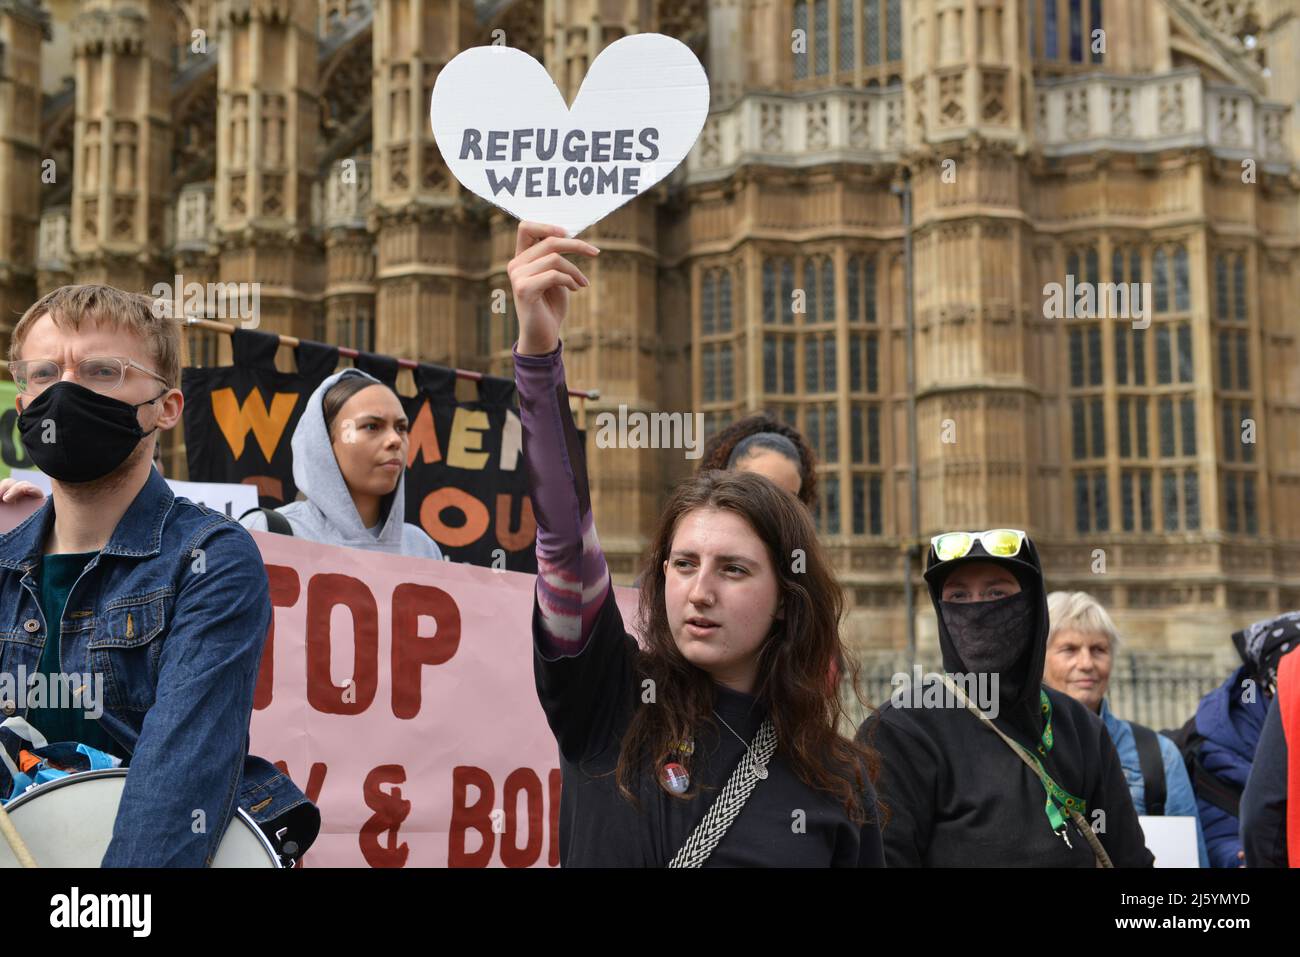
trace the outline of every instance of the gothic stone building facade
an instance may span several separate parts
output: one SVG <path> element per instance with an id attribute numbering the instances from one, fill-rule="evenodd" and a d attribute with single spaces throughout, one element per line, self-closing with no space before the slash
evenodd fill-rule
<path id="1" fill-rule="evenodd" d="M 536 56 L 571 100 L 594 56 L 619 36 L 652 30 L 676 36 L 694 48 L 711 78 L 712 110 L 689 161 L 666 181 L 587 232 L 605 252 L 586 268 L 594 283 L 575 298 L 564 341 L 572 384 L 601 390 L 584 410 L 701 411 L 710 431 L 754 409 L 769 409 L 801 428 L 820 456 L 819 527 L 848 593 L 848 630 L 862 650 L 903 647 L 903 557 L 914 531 L 1025 527 L 1040 541 L 1052 587 L 1086 589 L 1108 604 L 1136 650 L 1231 657 L 1230 629 L 1273 610 L 1300 607 L 1300 142 L 1300 11 L 1291 0 L 52 0 L 0 0 L 0 341 L 32 297 L 65 282 L 93 279 L 147 292 L 158 281 L 261 283 L 261 329 L 506 375 L 514 332 L 505 267 L 513 252 L 514 222 L 461 189 L 442 164 L 427 118 L 437 70 L 466 46 L 504 42 Z M 615 575 L 626 583 L 670 486 L 694 465 L 678 452 L 592 448 L 593 502 Z M 1149 324 L 1047 308 L 1045 286 L 1146 282 Z M 916 454 L 909 447 L 905 238 L 914 248 Z M 190 329 L 189 362 L 228 362 L 226 337 Z M 933 646 L 933 617 L 920 590 L 921 647 Z M 168 445 L 169 475 L 185 475 L 180 437 Z M 910 182 L 913 226 L 906 228 L 897 187 Z"/>

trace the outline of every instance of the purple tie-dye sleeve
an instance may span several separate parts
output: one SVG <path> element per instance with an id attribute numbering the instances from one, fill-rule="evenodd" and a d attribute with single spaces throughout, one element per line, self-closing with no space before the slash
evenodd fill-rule
<path id="1" fill-rule="evenodd" d="M 537 524 L 536 549 L 538 572 L 536 585 L 539 631 L 535 638 L 541 651 L 549 657 L 574 656 L 583 651 L 611 585 L 606 561 L 598 541 L 591 509 L 585 454 L 568 402 L 560 344 L 552 353 L 539 356 L 522 355 L 514 351 L 515 377 L 519 400 L 523 447 L 533 509 Z"/>

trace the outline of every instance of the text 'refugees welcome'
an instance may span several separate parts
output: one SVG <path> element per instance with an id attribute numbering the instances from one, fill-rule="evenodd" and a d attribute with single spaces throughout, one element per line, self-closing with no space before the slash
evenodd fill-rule
<path id="1" fill-rule="evenodd" d="M 485 171 L 493 196 L 505 192 L 512 196 L 539 197 L 587 195 L 637 195 L 641 167 L 637 165 L 656 161 L 659 156 L 659 130 L 653 127 L 639 129 L 588 130 L 574 129 L 561 134 L 559 129 L 530 128 L 509 130 L 483 130 L 471 128 L 464 129 L 459 159 L 514 164 L 508 172 L 488 167 Z"/>

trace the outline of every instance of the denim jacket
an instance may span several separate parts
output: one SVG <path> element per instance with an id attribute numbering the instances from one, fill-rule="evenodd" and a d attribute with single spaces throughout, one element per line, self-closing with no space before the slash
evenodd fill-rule
<path id="1" fill-rule="evenodd" d="M 247 531 L 229 517 L 175 495 L 154 468 L 101 551 L 91 559 L 72 588 L 57 631 L 45 620 L 39 604 L 39 564 L 54 517 L 53 498 L 0 539 L 0 674 L 36 674 L 46 636 L 61 634 L 62 672 L 102 677 L 101 727 L 130 752 L 129 770 L 103 866 L 209 866 L 238 803 L 260 824 L 279 820 L 291 809 L 316 810 L 287 776 L 263 759 L 248 754 L 254 688 L 272 611 L 267 577 L 259 549 Z M 2 728 L 0 742 L 13 756 L 26 742 Z M 2 717 L 26 712 L 11 699 L 0 701 Z M 7 794 L 12 785 L 8 771 L 0 765 L 0 788 Z"/>

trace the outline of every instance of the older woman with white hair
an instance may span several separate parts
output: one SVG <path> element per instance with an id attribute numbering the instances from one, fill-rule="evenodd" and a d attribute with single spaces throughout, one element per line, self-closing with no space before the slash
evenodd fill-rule
<path id="1" fill-rule="evenodd" d="M 1196 804 L 1196 800 L 1181 754 L 1173 741 L 1138 723 L 1120 719 L 1110 711 L 1106 699 L 1113 663 L 1121 641 L 1117 628 L 1105 608 L 1087 592 L 1054 592 L 1047 596 L 1050 626 L 1043 679 L 1044 683 L 1074 698 L 1102 719 L 1115 745 L 1138 815 L 1193 816 L 1197 821 L 1198 856 L 1201 868 L 1210 866 Z"/>

